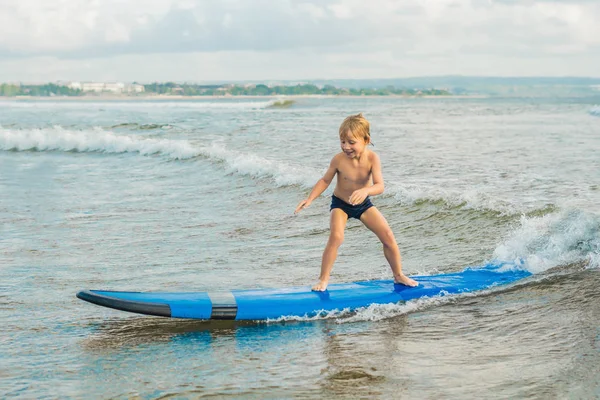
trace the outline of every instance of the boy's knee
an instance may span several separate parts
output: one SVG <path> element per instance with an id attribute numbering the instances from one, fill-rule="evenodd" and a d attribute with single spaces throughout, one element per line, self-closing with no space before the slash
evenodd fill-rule
<path id="1" fill-rule="evenodd" d="M 381 238 L 381 241 L 384 247 L 392 247 L 396 245 L 395 240 L 393 233 L 390 228 L 390 230 L 385 231 Z"/>
<path id="2" fill-rule="evenodd" d="M 330 243 L 339 247 L 343 242 L 344 240 L 344 234 L 342 233 L 331 233 L 330 236 Z"/>

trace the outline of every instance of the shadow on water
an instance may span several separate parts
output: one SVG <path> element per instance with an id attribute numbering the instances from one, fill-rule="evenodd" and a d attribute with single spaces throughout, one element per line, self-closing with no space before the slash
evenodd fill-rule
<path id="1" fill-rule="evenodd" d="M 239 346 L 249 345 L 252 341 L 271 346 L 284 346 L 288 340 L 299 340 L 305 337 L 328 335 L 360 331 L 368 329 L 368 323 L 344 324 L 339 324 L 333 319 L 305 321 L 267 322 L 255 321 L 221 321 L 217 320 L 207 321 L 164 318 L 143 316 L 126 319 L 110 320 L 102 322 L 89 323 L 90 335 L 82 341 L 82 346 L 85 350 L 94 351 L 113 351 L 149 344 L 169 343 L 201 340 L 207 343 L 231 340 Z"/>
<path id="2" fill-rule="evenodd" d="M 269 325 L 251 321 L 222 321 L 216 320 L 212 321 L 177 319 L 141 316 L 126 319 L 110 320 L 101 322 L 90 323 L 91 335 L 84 340 L 83 347 L 90 350 L 105 350 L 136 346 L 144 344 L 167 342 L 173 341 L 177 337 L 185 337 L 202 336 L 209 340 L 218 337 L 234 337 L 239 329 L 249 329 L 261 327 L 268 329 Z"/>

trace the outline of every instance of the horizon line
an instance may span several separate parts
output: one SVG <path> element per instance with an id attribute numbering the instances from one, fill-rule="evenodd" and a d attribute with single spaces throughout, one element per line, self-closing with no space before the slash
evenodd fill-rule
<path id="1" fill-rule="evenodd" d="M 515 79 L 520 80 L 531 79 L 554 80 L 598 80 L 600 83 L 600 77 L 564 75 L 560 76 L 536 75 L 527 76 L 525 75 L 503 76 L 491 75 L 454 75 L 428 75 L 404 77 L 382 78 L 302 78 L 295 79 L 291 78 L 279 79 L 268 78 L 266 79 L 222 79 L 198 80 L 194 79 L 184 80 L 157 79 L 155 80 L 129 80 L 109 79 L 105 80 L 87 79 L 71 79 L 39 80 L 14 80 L 0 81 L 0 84 L 9 84 L 13 83 L 28 84 L 52 83 L 63 82 L 93 82 L 114 83 L 118 82 L 143 84 L 160 83 L 215 83 L 258 82 L 304 82 L 308 83 L 316 81 L 396 81 L 420 79 L 487 79 L 506 80 Z"/>

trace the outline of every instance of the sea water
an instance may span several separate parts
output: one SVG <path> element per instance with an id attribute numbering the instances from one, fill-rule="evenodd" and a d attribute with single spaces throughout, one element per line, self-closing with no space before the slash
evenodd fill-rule
<path id="1" fill-rule="evenodd" d="M 599 98 L 554 99 L 494 98 L 305 98 L 297 98 L 290 108 L 277 108 L 274 99 L 240 98 L 169 101 L 42 100 L 0 100 L 0 394 L 4 397 L 43 398 L 188 398 L 215 396 L 262 398 L 515 398 L 592 398 L 600 396 L 600 138 Z M 386 191 L 372 199 L 394 231 L 402 253 L 404 271 L 410 275 L 452 272 L 498 260 L 535 273 L 531 277 L 510 286 L 468 295 L 445 296 L 303 318 L 287 318 L 266 322 L 201 322 L 148 317 L 97 307 L 74 298 L 80 289 L 151 291 L 199 291 L 311 285 L 318 278 L 321 254 L 328 237 L 330 189 L 299 215 L 292 212 L 320 177 L 339 148 L 338 127 L 345 116 L 360 112 L 370 120 L 373 148 L 382 160 Z M 351 220 L 333 272 L 332 282 L 391 278 L 379 241 L 359 221 Z"/>

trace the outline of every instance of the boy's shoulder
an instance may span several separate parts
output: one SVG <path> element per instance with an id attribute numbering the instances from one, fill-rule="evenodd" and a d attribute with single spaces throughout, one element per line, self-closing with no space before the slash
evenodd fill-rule
<path id="1" fill-rule="evenodd" d="M 379 156 L 374 151 L 370 150 L 369 151 L 368 158 L 371 162 L 379 160 Z"/>
<path id="2" fill-rule="evenodd" d="M 338 163 L 342 160 L 343 160 L 345 155 L 344 154 L 343 152 L 338 152 L 340 153 L 335 154 L 332 158 L 331 162 L 334 163 Z"/>

